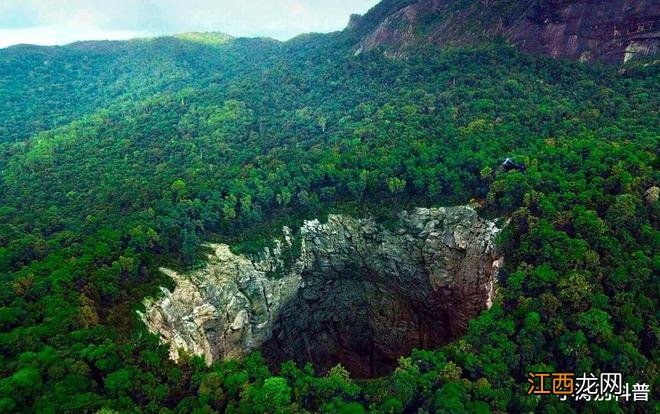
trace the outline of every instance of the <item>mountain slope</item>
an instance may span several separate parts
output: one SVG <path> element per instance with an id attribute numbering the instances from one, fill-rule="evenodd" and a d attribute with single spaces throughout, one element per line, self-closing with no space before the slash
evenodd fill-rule
<path id="1" fill-rule="evenodd" d="M 659 78 L 655 66 L 637 68 L 620 76 L 616 68 L 583 65 L 527 55 L 502 45 L 412 55 L 409 59 L 388 59 L 377 53 L 351 57 L 344 48 L 313 47 L 314 37 L 278 52 L 267 67 L 240 53 L 241 74 L 222 82 L 214 82 L 93 113 L 71 124 L 18 143 L 0 145 L 0 353 L 0 412 L 82 412 L 111 408 L 119 411 L 170 412 L 226 411 L 265 412 L 277 403 L 292 410 L 336 412 L 342 407 L 373 406 L 381 412 L 461 412 L 445 393 L 460 393 L 466 411 L 572 411 L 573 405 L 553 399 L 531 400 L 521 388 L 527 372 L 550 362 L 559 369 L 593 371 L 603 366 L 647 382 L 652 382 L 656 298 L 648 293 L 652 272 L 654 204 L 644 194 L 658 180 L 653 168 L 658 131 L 654 115 Z M 168 351 L 136 321 L 132 308 L 164 283 L 155 269 L 165 263 L 177 270 L 196 263 L 201 240 L 233 241 L 241 251 L 258 252 L 272 223 L 322 216 L 325 210 L 374 211 L 386 217 L 410 206 L 464 204 L 472 199 L 482 200 L 489 214 L 512 217 L 512 226 L 504 233 L 506 264 L 496 305 L 473 322 L 463 341 L 438 350 L 417 351 L 401 360 L 393 376 L 358 384 L 340 367 L 324 378 L 286 363 L 276 377 L 257 355 L 206 368 L 201 360 L 184 357 L 177 366 L 168 359 Z M 496 168 L 507 155 L 527 162 L 528 173 L 507 173 Z M 275 401 L 266 398 L 273 384 L 281 384 L 283 396 Z"/>
<path id="2" fill-rule="evenodd" d="M 234 39 L 221 33 L 195 33 L 151 39 L 140 39 L 124 42 L 81 42 L 61 47 L 15 46 L 0 51 L 0 142 L 18 140 L 67 123 L 101 108 L 146 98 L 156 93 L 173 92 L 217 79 L 228 79 L 250 66 L 245 59 L 269 65 L 268 60 L 284 48 L 302 50 L 324 46 L 336 51 L 351 50 L 357 54 L 382 48 L 390 55 L 404 55 L 413 48 L 433 45 L 442 47 L 476 45 L 503 38 L 523 51 L 567 58 L 621 63 L 640 56 L 653 55 L 657 52 L 660 8 L 654 1 L 608 0 L 604 3 L 585 0 L 563 1 L 513 0 L 386 0 L 375 6 L 364 16 L 352 16 L 349 26 L 344 32 L 321 37 L 302 36 L 285 43 L 264 39 Z"/>
<path id="3" fill-rule="evenodd" d="M 205 82 L 230 78 L 245 67 L 246 59 L 256 62 L 272 57 L 280 46 L 278 42 L 268 40 L 232 39 L 226 35 L 217 33 L 195 34 L 191 33 L 177 36 L 125 41 L 99 41 L 81 42 L 59 47 L 46 47 L 19 45 L 0 50 L 0 138 L 0 142 L 24 139 L 38 132 L 64 125 L 86 114 L 124 102 L 139 101 L 157 93 L 170 92 Z"/>
<path id="4" fill-rule="evenodd" d="M 498 41 L 444 49 L 417 47 L 417 38 L 403 49 L 406 59 L 391 59 L 378 52 L 351 53 L 356 44 L 412 0 L 387 0 L 339 34 L 301 36 L 285 44 L 261 39 L 210 40 L 203 35 L 120 43 L 93 42 L 59 48 L 11 48 L 1 52 L 0 65 L 13 81 L 2 85 L 3 96 L 13 95 L 0 120 L 16 119 L 6 127 L 19 142 L 0 142 L 0 412 L 45 412 L 244 413 L 283 412 L 463 413 L 480 412 L 652 412 L 654 402 L 580 401 L 528 396 L 528 372 L 621 372 L 625 382 L 656 384 L 658 364 L 658 219 L 660 211 L 658 161 L 660 74 L 658 65 L 590 65 L 526 53 Z M 396 370 L 383 378 L 356 381 L 344 367 L 335 366 L 324 377 L 288 361 L 273 372 L 258 354 L 208 366 L 200 359 L 183 353 L 175 364 L 167 349 L 135 316 L 146 296 L 162 297 L 160 286 L 173 287 L 157 270 L 161 265 L 181 272 L 200 265 L 204 240 L 232 244 L 232 253 L 251 256 L 264 252 L 275 230 L 309 218 L 323 220 L 327 212 L 375 216 L 390 231 L 393 216 L 411 207 L 469 204 L 483 216 L 509 218 L 499 246 L 505 258 L 492 308 L 471 320 L 464 337 L 441 348 L 417 350 L 398 359 Z M 526 165 L 526 173 L 499 168 L 506 156 Z M 341 275 L 359 282 L 365 273 L 347 265 Z M 295 260 L 296 234 L 291 249 L 282 250 L 283 262 Z M 364 312 L 349 310 L 350 317 L 364 324 Z"/>
<path id="5" fill-rule="evenodd" d="M 598 60 L 610 63 L 623 63 L 637 57 L 656 54 L 660 40 L 660 6 L 656 1 L 608 0 L 604 1 L 582 0 L 485 0 L 475 1 L 453 0 L 417 0 L 409 1 L 387 2 L 391 7 L 375 9 L 360 19 L 354 18 L 350 30 L 362 30 L 361 37 L 355 48 L 356 54 L 382 47 L 391 55 L 401 55 L 412 46 L 429 43 L 441 46 L 456 46 L 472 44 L 501 37 L 526 52 L 546 54 L 554 57 L 576 59 L 584 61 Z M 362 19 L 366 21 L 362 26 L 358 22 Z"/>

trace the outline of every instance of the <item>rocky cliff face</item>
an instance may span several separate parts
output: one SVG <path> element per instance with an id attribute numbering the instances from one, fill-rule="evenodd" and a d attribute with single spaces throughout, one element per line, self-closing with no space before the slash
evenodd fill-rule
<path id="1" fill-rule="evenodd" d="M 173 293 L 163 288 L 163 298 L 145 301 L 146 311 L 141 316 L 149 328 L 171 344 L 171 358 L 178 359 L 177 349 L 204 356 L 209 363 L 216 359 L 240 357 L 257 348 L 275 368 L 283 361 L 292 359 L 300 363 L 312 361 L 321 372 L 340 362 L 355 375 L 365 377 L 385 374 L 392 369 L 398 357 L 406 354 L 414 347 L 436 347 L 464 333 L 469 320 L 491 304 L 496 274 L 501 262 L 493 241 L 499 231 L 494 223 L 481 218 L 469 207 L 422 209 L 402 214 L 393 229 L 387 229 L 373 220 L 331 215 L 326 223 L 307 221 L 295 236 L 286 228 L 282 239 L 256 259 L 232 254 L 226 245 L 216 245 L 205 268 L 187 275 L 164 269 L 177 283 Z M 296 253 L 294 260 L 288 260 L 292 252 Z"/>
<path id="2" fill-rule="evenodd" d="M 656 54 L 660 40 L 660 2 L 649 0 L 481 0 L 476 1 L 454 0 L 418 0 L 395 3 L 384 18 L 381 10 L 376 21 L 367 14 L 363 19 L 371 20 L 367 34 L 361 39 L 356 47 L 356 53 L 383 47 L 389 55 L 403 55 L 410 46 L 422 43 L 429 43 L 441 46 L 452 46 L 472 44 L 500 36 L 523 51 L 586 61 L 598 60 L 610 63 L 622 63 L 636 57 Z M 353 17 L 351 27 L 359 26 L 357 19 Z"/>

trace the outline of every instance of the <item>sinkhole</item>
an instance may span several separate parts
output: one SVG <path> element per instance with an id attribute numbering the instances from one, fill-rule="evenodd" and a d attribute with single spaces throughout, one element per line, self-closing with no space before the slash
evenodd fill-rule
<path id="1" fill-rule="evenodd" d="M 441 291 L 433 292 L 429 285 L 419 285 L 413 282 L 405 285 L 399 284 L 394 275 L 372 273 L 370 269 L 353 264 L 317 276 L 313 272 L 303 275 L 305 282 L 294 299 L 285 305 L 274 324 L 271 337 L 259 349 L 274 370 L 283 362 L 292 360 L 301 365 L 311 361 L 317 372 L 323 374 L 337 364 L 341 364 L 355 377 L 374 377 L 389 374 L 394 368 L 400 356 L 409 354 L 413 348 L 433 348 L 444 344 L 462 333 L 464 329 L 458 318 L 453 318 L 450 311 L 452 298 Z"/>
<path id="2" fill-rule="evenodd" d="M 285 228 L 281 237 L 257 256 L 234 254 L 227 245 L 214 245 L 205 267 L 185 274 L 163 269 L 174 280 L 176 287 L 172 292 L 164 288 L 162 297 L 145 300 L 145 311 L 139 315 L 151 331 L 159 334 L 162 340 L 170 344 L 170 356 L 176 360 L 182 351 L 203 356 L 209 364 L 215 361 L 242 357 L 256 349 L 276 372 L 282 362 L 292 360 L 301 365 L 311 362 L 319 374 L 340 363 L 355 377 L 366 378 L 386 375 L 392 372 L 399 357 L 408 355 L 413 348 L 436 348 L 463 334 L 470 319 L 491 305 L 497 271 L 502 261 L 494 242 L 500 230 L 495 222 L 482 218 L 470 206 L 414 210 L 401 213 L 395 223 L 384 226 L 373 219 L 332 215 L 324 222 L 311 220 L 295 231 Z"/>

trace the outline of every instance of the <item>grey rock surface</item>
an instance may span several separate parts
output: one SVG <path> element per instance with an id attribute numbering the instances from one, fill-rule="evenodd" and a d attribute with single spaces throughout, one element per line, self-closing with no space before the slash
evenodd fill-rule
<path id="1" fill-rule="evenodd" d="M 362 19 L 354 17 L 347 31 L 367 25 L 369 29 L 366 35 L 362 37 L 355 49 L 356 54 L 384 47 L 386 54 L 393 56 L 403 56 L 412 45 L 434 44 L 441 47 L 473 45 L 500 37 L 525 52 L 584 61 L 601 61 L 617 64 L 624 63 L 636 58 L 656 56 L 660 42 L 660 2 L 651 0 L 511 0 L 506 2 L 486 0 L 468 2 L 459 0 L 413 0 L 406 2 L 391 2 L 391 8 L 378 16 L 367 15 Z"/>
<path id="2" fill-rule="evenodd" d="M 355 375 L 366 377 L 386 374 L 400 357 L 415 347 L 437 347 L 464 333 L 470 319 L 492 304 L 496 275 L 502 261 L 493 242 L 499 231 L 494 222 L 483 219 L 470 206 L 426 209 L 422 208 L 401 214 L 395 224 L 387 228 L 370 219 L 361 219 L 331 214 L 325 224 L 315 220 L 305 222 L 296 234 L 285 228 L 284 237 L 256 258 L 234 255 L 226 245 L 212 245 L 213 251 L 203 269 L 183 275 L 168 269 L 161 269 L 175 280 L 176 287 L 173 292 L 163 288 L 163 297 L 145 300 L 146 310 L 141 316 L 151 331 L 160 334 L 162 339 L 170 343 L 171 358 L 178 359 L 178 349 L 204 356 L 208 364 L 217 359 L 239 358 L 254 350 L 261 350 L 268 361 L 276 368 L 280 362 L 292 359 L 300 363 L 311 361 L 322 372 L 340 362 Z M 293 251 L 299 253 L 291 260 L 284 260 L 284 256 Z"/>

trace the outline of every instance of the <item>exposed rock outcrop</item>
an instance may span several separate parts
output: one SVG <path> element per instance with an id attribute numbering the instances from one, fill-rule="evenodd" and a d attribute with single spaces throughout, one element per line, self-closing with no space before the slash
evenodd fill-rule
<path id="1" fill-rule="evenodd" d="M 213 250 L 204 269 L 182 275 L 170 269 L 160 269 L 174 280 L 177 288 L 172 292 L 162 287 L 163 296 L 157 300 L 145 299 L 146 312 L 140 316 L 152 332 L 159 333 L 162 339 L 170 343 L 170 357 L 175 360 L 179 358 L 178 349 L 182 349 L 191 354 L 204 355 L 207 363 L 220 359 L 239 358 L 263 344 L 271 336 L 274 324 L 284 304 L 299 291 L 302 281 L 300 269 L 301 263 L 297 262 L 283 277 L 269 277 L 275 267 L 284 266 L 280 258 L 282 242 L 276 241 L 275 248 L 268 251 L 263 259 L 255 261 L 241 255 L 232 254 L 227 245 L 209 245 Z"/>
<path id="2" fill-rule="evenodd" d="M 355 375 L 364 377 L 385 374 L 393 367 L 398 357 L 407 353 L 414 347 L 436 347 L 464 333 L 469 320 L 492 303 L 495 279 L 501 261 L 493 241 L 499 230 L 493 222 L 480 218 L 470 206 L 432 209 L 417 209 L 409 213 L 402 213 L 392 229 L 388 229 L 372 220 L 330 215 L 326 223 L 307 221 L 295 236 L 286 228 L 282 239 L 255 260 L 232 254 L 226 245 L 214 245 L 206 268 L 184 275 L 164 269 L 175 280 L 177 287 L 173 292 L 163 289 L 164 296 L 156 300 L 145 300 L 146 310 L 141 316 L 149 328 L 171 344 L 171 355 L 176 360 L 178 348 L 206 357 L 207 362 L 223 358 L 239 357 L 259 348 L 273 367 L 290 358 L 299 362 L 312 361 L 321 372 L 340 362 Z M 293 252 L 297 253 L 293 260 L 284 259 Z"/>
<path id="3" fill-rule="evenodd" d="M 466 2 L 461 0 L 412 0 L 400 2 L 388 2 L 393 4 L 384 17 L 382 10 L 375 10 L 374 16 L 366 15 L 361 21 L 370 23 L 368 30 L 356 47 L 356 53 L 383 47 L 389 55 L 403 55 L 409 46 L 427 43 L 443 46 L 456 46 L 470 44 L 500 36 L 523 51 L 585 61 L 599 60 L 611 63 L 623 63 L 639 56 L 656 55 L 660 41 L 660 3 L 650 0 L 506 0 L 483 0 Z M 352 27 L 356 26 L 354 18 Z"/>

